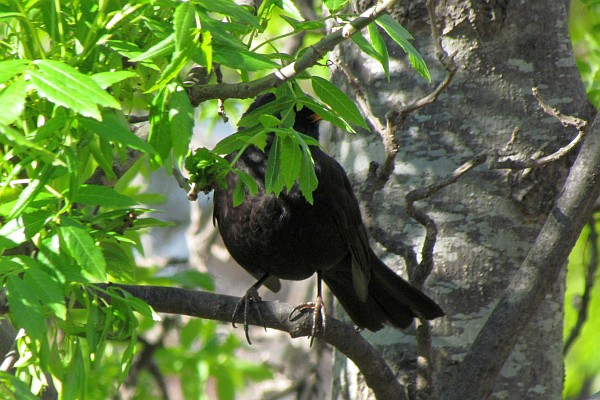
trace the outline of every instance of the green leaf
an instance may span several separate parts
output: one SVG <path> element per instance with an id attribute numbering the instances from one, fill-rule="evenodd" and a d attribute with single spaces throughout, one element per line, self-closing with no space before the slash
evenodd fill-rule
<path id="1" fill-rule="evenodd" d="M 169 99 L 169 123 L 173 145 L 173 154 L 175 158 L 181 162 L 188 152 L 190 142 L 192 137 L 194 125 L 194 110 L 190 102 L 189 97 L 184 88 L 178 85 L 171 93 Z"/>
<path id="2" fill-rule="evenodd" d="M 251 145 L 253 145 L 262 150 L 265 148 L 267 139 L 267 131 L 263 128 L 259 126 L 256 126 L 239 131 L 225 138 L 218 143 L 213 150 L 216 154 L 230 154 L 236 151 Z"/>
<path id="3" fill-rule="evenodd" d="M 0 381 L 3 387 L 7 388 L 14 396 L 10 398 L 7 394 L 7 399 L 30 400 L 39 400 L 39 397 L 32 394 L 29 385 L 20 380 L 18 376 L 16 376 L 11 373 L 0 371 Z"/>
<path id="4" fill-rule="evenodd" d="M 193 3 L 206 12 L 213 12 L 220 13 L 224 15 L 232 17 L 235 21 L 244 25 L 248 25 L 254 28 L 261 30 L 261 27 L 256 17 L 251 14 L 246 8 L 237 4 L 231 0 L 221 0 L 217 1 L 211 0 L 194 0 Z"/>
<path id="5" fill-rule="evenodd" d="M 346 94 L 329 81 L 320 77 L 315 76 L 311 77 L 312 83 L 312 87 L 316 94 L 328 105 L 339 113 L 339 115 L 346 119 L 350 122 L 367 129 L 368 127 L 357 106 L 349 98 Z"/>
<path id="6" fill-rule="evenodd" d="M 302 153 L 298 144 L 293 138 L 292 136 L 286 136 L 283 140 L 281 147 L 281 161 L 280 174 L 282 175 L 285 185 L 289 190 L 294 185 L 300 174 L 301 167 Z"/>
<path id="7" fill-rule="evenodd" d="M 31 63 L 31 60 L 21 59 L 14 60 L 0 61 L 0 84 L 5 83 L 16 76 L 25 72 Z"/>
<path id="8" fill-rule="evenodd" d="M 35 289 L 30 287 L 24 280 L 19 277 L 10 275 L 6 278 L 7 296 L 8 302 L 12 319 L 16 322 L 17 327 L 23 327 L 29 336 L 35 339 L 42 339 L 45 334 L 46 329 L 45 322 L 45 316 L 42 308 L 39 302 Z"/>
<path id="9" fill-rule="evenodd" d="M 56 159 L 56 154 L 42 147 L 29 137 L 25 136 L 21 130 L 14 129 L 9 126 L 4 126 L 0 125 L 0 142 L 12 144 L 7 139 L 13 141 L 17 144 L 30 150 L 32 154 L 38 155 L 43 160 L 50 162 L 61 165 L 61 161 Z M 40 130 L 44 128 L 43 125 Z"/>
<path id="10" fill-rule="evenodd" d="M 298 105 L 308 106 L 309 108 L 323 119 L 330 122 L 341 129 L 345 130 L 348 132 L 355 133 L 355 131 L 345 120 L 341 118 L 335 113 L 331 110 L 320 103 L 309 97 L 305 97 L 298 100 Z"/>
<path id="11" fill-rule="evenodd" d="M 324 21 L 320 20 L 314 21 L 300 21 L 296 19 L 283 15 L 280 17 L 285 20 L 295 31 L 304 31 L 317 30 L 324 29 L 325 25 Z"/>
<path id="12" fill-rule="evenodd" d="M 90 281 L 106 282 L 106 265 L 104 257 L 99 247 L 95 243 L 93 239 L 85 229 L 75 226 L 63 226 L 59 228 L 59 232 L 64 244 L 63 250 L 68 254 L 75 259 L 81 269 L 87 274 Z"/>
<path id="13" fill-rule="evenodd" d="M 194 39 L 194 30 L 196 27 L 196 13 L 194 5 L 188 2 L 182 2 L 176 7 L 173 19 L 173 23 L 175 35 L 175 46 L 178 51 L 189 46 L 189 42 Z"/>
<path id="14" fill-rule="evenodd" d="M 325 0 L 324 3 L 327 8 L 331 14 L 337 13 L 340 10 L 346 6 L 349 1 L 350 0 Z"/>
<path id="15" fill-rule="evenodd" d="M 272 61 L 266 56 L 262 54 L 251 52 L 245 48 L 235 47 L 214 43 L 213 46 L 213 58 L 215 62 L 229 67 L 235 69 L 241 69 L 249 71 L 257 71 L 274 68 L 279 66 L 278 64 Z"/>
<path id="16" fill-rule="evenodd" d="M 300 172 L 299 187 L 302 193 L 306 199 L 310 204 L 313 204 L 313 198 L 312 194 L 318 186 L 318 180 L 315 172 L 314 165 L 314 161 L 310 152 L 307 146 L 303 146 L 302 149 L 303 155 L 302 160 L 302 164 Z"/>
<path id="17" fill-rule="evenodd" d="M 388 81 L 390 80 L 389 67 L 389 56 L 386 45 L 382 37 L 377 28 L 376 24 L 372 23 L 368 25 L 368 29 L 369 35 L 375 51 L 377 55 L 376 59 L 380 62 L 384 70 L 386 77 Z"/>
<path id="18" fill-rule="evenodd" d="M 56 281 L 54 277 L 48 274 L 39 268 L 30 268 L 23 273 L 23 280 L 28 287 L 28 288 L 35 292 L 36 297 L 41 303 L 43 305 L 51 309 L 55 316 L 63 320 L 66 319 L 66 307 L 65 298 L 60 283 Z"/>
<path id="19" fill-rule="evenodd" d="M 110 49 L 123 56 L 130 60 L 130 61 L 142 56 L 144 53 L 138 46 L 133 43 L 120 40 L 106 40 L 103 44 L 110 48 Z M 153 61 L 149 58 L 142 61 L 139 61 L 142 65 L 155 70 L 159 69 Z"/>
<path id="20" fill-rule="evenodd" d="M 25 227 L 22 218 L 14 218 L 3 224 L 0 228 L 0 252 L 4 249 L 10 249 L 15 247 L 24 242 L 28 239 L 25 232 Z"/>
<path id="21" fill-rule="evenodd" d="M 79 121 L 82 126 L 90 131 L 107 140 L 130 147 L 130 148 L 151 154 L 155 152 L 152 146 L 135 135 L 130 129 L 122 114 L 109 111 L 105 111 L 102 115 L 102 122 L 88 118 L 80 118 Z"/>
<path id="22" fill-rule="evenodd" d="M 258 185 L 252 176 L 251 176 L 245 172 L 238 169 L 234 169 L 234 171 L 238 177 L 238 181 L 236 187 L 234 191 L 234 199 L 233 203 L 234 207 L 239 205 L 243 203 L 245 195 L 246 188 L 251 196 L 255 195 L 259 189 Z M 237 193 L 239 191 L 242 193 Z"/>
<path id="23" fill-rule="evenodd" d="M 164 39 L 137 56 L 132 58 L 130 61 L 133 62 L 140 62 L 149 60 L 153 60 L 159 58 L 168 56 L 174 53 L 175 49 L 175 35 L 176 34 L 172 33 Z"/>
<path id="24" fill-rule="evenodd" d="M 51 60 L 38 60 L 33 63 L 38 68 L 29 70 L 32 83 L 40 95 L 57 104 L 73 110 L 81 115 L 94 118 L 98 120 L 103 119 L 97 106 L 102 106 L 120 109 L 120 104 L 110 95 L 106 92 L 90 77 L 81 73 L 74 68 L 62 62 Z"/>
<path id="25" fill-rule="evenodd" d="M 45 164 L 40 172 L 39 177 L 32 178 L 26 188 L 21 192 L 17 201 L 10 213 L 7 219 L 10 219 L 21 214 L 37 196 L 49 179 L 53 171 L 53 168 L 51 164 Z"/>
<path id="26" fill-rule="evenodd" d="M 117 192 L 112 188 L 104 186 L 83 184 L 77 188 L 73 201 L 80 204 L 108 207 L 131 207 L 138 203 L 129 197 Z"/>
<path id="27" fill-rule="evenodd" d="M 281 154 L 282 140 L 279 135 L 276 135 L 271 145 L 271 148 L 269 153 L 265 175 L 265 192 L 272 193 L 276 196 L 279 196 L 285 185 L 285 180 L 281 171 L 281 167 L 282 163 Z"/>
<path id="28" fill-rule="evenodd" d="M 172 54 L 171 60 L 162 72 L 160 77 L 154 85 L 145 92 L 148 93 L 158 90 L 178 76 L 181 70 L 190 61 L 192 54 L 200 48 L 198 35 L 199 27 L 196 27 L 196 14 L 195 7 L 187 2 L 182 2 L 177 6 L 174 17 L 174 31 L 175 50 Z"/>
<path id="29" fill-rule="evenodd" d="M 258 116 L 258 119 L 261 125 L 267 129 L 275 127 L 281 124 L 281 120 L 273 115 L 263 114 Z"/>
<path id="30" fill-rule="evenodd" d="M 276 101 L 272 101 L 249 112 L 243 116 L 238 123 L 238 126 L 243 127 L 250 127 L 256 125 L 260 115 L 276 115 L 285 110 L 289 110 L 295 105 L 295 100 L 291 98 L 282 99 L 278 98 Z"/>
<path id="31" fill-rule="evenodd" d="M 394 41 L 408 54 L 409 60 L 414 68 L 429 82 L 431 82 L 431 77 L 425 61 L 421 55 L 409 41 L 414 39 L 410 33 L 389 15 L 383 15 L 376 20 L 376 23 L 383 28 Z"/>
<path id="32" fill-rule="evenodd" d="M 113 71 L 109 72 L 103 72 L 92 75 L 89 77 L 92 79 L 103 89 L 105 89 L 111 86 L 116 83 L 120 82 L 126 79 L 138 77 L 137 73 L 130 71 Z"/>
<path id="33" fill-rule="evenodd" d="M 44 210 L 38 210 L 30 213 L 26 213 L 22 215 L 23 226 L 25 235 L 27 239 L 31 239 L 35 235 L 44 229 L 44 228 L 53 214 L 51 212 Z"/>
<path id="34" fill-rule="evenodd" d="M 25 109 L 25 101 L 28 83 L 24 79 L 19 79 L 7 85 L 7 87 L 0 93 L 0 104 L 4 105 L 1 113 L 0 114 L 0 124 L 9 125 L 19 118 Z"/>
<path id="35" fill-rule="evenodd" d="M 172 147 L 172 140 L 167 111 L 167 106 L 168 92 L 167 88 L 163 88 L 154 98 L 151 104 L 150 127 L 149 136 L 148 140 L 150 144 L 155 150 L 154 158 L 150 160 L 160 165 L 165 162 L 171 153 Z"/>
<path id="36" fill-rule="evenodd" d="M 299 10 L 295 4 L 292 0 L 282 0 L 281 3 L 281 8 L 289 14 L 294 18 L 298 20 L 299 20 L 303 19 L 302 15 Z M 323 21 L 313 21 L 318 23 Z M 320 29 L 318 28 L 311 28 L 314 29 Z M 306 21 L 309 22 L 314 22 L 312 21 Z"/>

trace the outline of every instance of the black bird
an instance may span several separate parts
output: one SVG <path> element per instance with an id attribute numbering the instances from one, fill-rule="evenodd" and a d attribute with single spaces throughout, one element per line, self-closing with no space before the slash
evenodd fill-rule
<path id="1" fill-rule="evenodd" d="M 279 282 L 276 278 L 287 280 L 303 280 L 317 273 L 318 279 L 318 291 L 315 303 L 307 303 L 296 308 L 314 308 L 312 338 L 316 333 L 318 317 L 325 324 L 321 295 L 321 279 L 325 282 L 358 327 L 376 331 L 388 323 L 399 328 L 407 328 L 415 317 L 431 320 L 445 315 L 442 309 L 430 298 L 389 269 L 377 256 L 370 247 L 358 204 L 347 175 L 339 163 L 316 146 L 310 146 L 319 187 L 314 191 L 312 205 L 305 200 L 297 184 L 277 197 L 272 194 L 265 194 L 264 185 L 267 157 L 273 139 L 270 135 L 264 152 L 254 146 L 248 147 L 237 161 L 235 166 L 253 177 L 259 186 L 259 192 L 236 207 L 233 206 L 233 194 L 238 178 L 233 172 L 227 175 L 227 189 L 216 189 L 214 197 L 214 216 L 225 245 L 232 256 L 240 265 L 259 280 L 248 291 L 238 306 L 243 306 L 246 335 L 249 342 L 246 320 L 249 304 L 261 301 L 256 290 L 263 284 L 277 291 Z M 315 113 L 305 106 L 295 114 L 294 130 L 318 139 L 318 120 Z M 245 114 L 275 100 L 273 93 L 257 97 Z M 233 160 L 235 153 L 226 157 L 229 161 Z"/>

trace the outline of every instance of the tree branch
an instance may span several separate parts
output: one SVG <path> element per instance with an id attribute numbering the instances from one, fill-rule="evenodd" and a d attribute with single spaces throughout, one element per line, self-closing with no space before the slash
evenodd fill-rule
<path id="1" fill-rule="evenodd" d="M 317 333 L 317 337 L 328 343 L 344 354 L 356 364 L 363 374 L 368 385 L 373 391 L 378 400 L 396 400 L 405 399 L 403 388 L 383 358 L 382 353 L 367 341 L 350 325 L 328 315 L 326 331 Z M 150 286 L 140 286 L 109 284 L 97 286 L 105 288 L 109 287 L 121 289 L 135 297 L 143 300 L 153 307 L 156 312 L 178 314 L 226 322 L 230 322 L 233 311 L 240 299 L 236 297 L 170 287 Z M 294 308 L 292 305 L 278 302 L 267 302 L 263 301 L 258 304 L 264 322 L 267 327 L 289 333 L 291 337 L 310 336 L 312 328 L 312 321 L 309 314 L 293 322 L 289 321 L 288 317 Z M 263 326 L 252 311 L 249 316 L 249 324 L 257 326 Z M 242 324 L 241 316 L 234 322 Z"/>
<path id="2" fill-rule="evenodd" d="M 233 84 L 207 84 L 194 88 L 194 95 L 191 99 L 192 105 L 196 106 L 205 101 L 211 99 L 246 98 L 254 97 L 263 91 L 277 86 L 295 77 L 308 68 L 313 66 L 327 53 L 375 20 L 384 14 L 400 0 L 386 0 L 370 8 L 341 28 L 324 37 L 315 44 L 307 48 L 303 55 L 294 62 L 264 77 L 252 81 Z"/>
<path id="3" fill-rule="evenodd" d="M 465 358 L 456 369 L 448 385 L 453 389 L 445 394 L 448 400 L 461 400 L 467 398 L 484 399 L 489 396 L 496 378 L 513 349 L 520 335 L 551 288 L 555 284 L 569 254 L 585 223 L 590 217 L 596 200 L 600 194 L 600 142 L 598 138 L 600 134 L 600 120 L 597 115 L 595 120 L 553 208 L 526 258 L 502 296 L 471 347 Z"/>

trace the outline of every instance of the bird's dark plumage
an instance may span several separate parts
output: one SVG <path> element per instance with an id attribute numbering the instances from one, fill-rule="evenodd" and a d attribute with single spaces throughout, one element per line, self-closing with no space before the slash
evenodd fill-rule
<path id="1" fill-rule="evenodd" d="M 314 202 L 311 206 L 301 194 L 297 185 L 276 197 L 263 191 L 270 139 L 264 152 L 255 147 L 248 147 L 238 160 L 235 166 L 253 177 L 259 186 L 259 193 L 246 199 L 243 204 L 234 207 L 232 202 L 237 176 L 231 172 L 227 178 L 228 188 L 216 190 L 214 198 L 214 216 L 225 244 L 234 259 L 255 277 L 269 276 L 287 280 L 303 280 L 317 273 L 328 286 L 357 326 L 374 331 L 381 329 L 386 322 L 402 329 L 411 324 L 415 316 L 430 320 L 444 315 L 442 309 L 431 299 L 390 270 L 370 248 L 366 230 L 363 224 L 358 204 L 347 176 L 340 164 L 317 146 L 310 146 L 319 185 L 313 194 Z M 318 139 L 318 127 L 312 111 L 306 107 L 296 112 L 294 130 Z M 253 103 L 248 112 L 274 100 L 274 95 L 268 94 L 260 97 Z M 277 281 L 265 281 L 266 286 L 276 287 Z"/>

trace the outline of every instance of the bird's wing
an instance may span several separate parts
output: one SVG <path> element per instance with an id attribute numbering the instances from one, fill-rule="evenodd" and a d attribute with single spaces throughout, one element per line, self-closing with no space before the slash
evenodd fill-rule
<path id="1" fill-rule="evenodd" d="M 348 244 L 349 251 L 351 255 L 351 266 L 353 286 L 357 294 L 362 301 L 366 301 L 371 272 L 370 261 L 370 249 L 367 234 L 362 220 L 358 203 L 347 175 L 339 163 L 324 153 L 321 154 L 331 160 L 327 162 L 319 163 L 318 167 L 322 169 L 318 175 L 319 180 L 331 180 L 327 183 L 323 182 L 323 187 L 327 187 L 332 192 L 327 195 L 331 202 L 331 208 L 341 236 L 344 242 Z M 317 162 L 321 155 L 314 158 Z"/>

